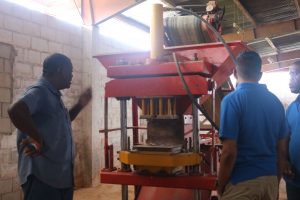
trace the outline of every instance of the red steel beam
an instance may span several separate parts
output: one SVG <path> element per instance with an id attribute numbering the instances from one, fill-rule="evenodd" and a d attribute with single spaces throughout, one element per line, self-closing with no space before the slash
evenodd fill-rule
<path id="1" fill-rule="evenodd" d="M 130 185 L 153 186 L 159 187 L 176 188 L 189 188 L 207 190 L 216 190 L 216 183 L 217 179 L 216 176 L 211 176 L 193 175 L 187 176 L 189 175 L 167 177 L 151 176 L 143 176 L 130 172 L 121 172 L 117 171 L 109 172 L 101 171 L 100 174 L 101 183 L 115 184 L 126 185 Z"/>
<path id="2" fill-rule="evenodd" d="M 220 65 L 216 73 L 212 77 L 215 82 L 216 82 L 217 86 L 217 88 L 221 87 L 224 82 L 229 78 L 232 73 L 233 75 L 233 71 L 235 68 L 235 66 L 232 59 L 229 57 L 227 57 L 224 62 Z M 242 52 L 246 50 L 248 50 L 243 46 L 237 46 L 233 48 L 232 47 L 232 52 L 234 56 L 235 57 L 239 55 Z"/>
<path id="3" fill-rule="evenodd" d="M 112 80 L 106 83 L 105 90 L 105 96 L 108 97 L 145 97 L 145 96 L 149 97 L 168 96 L 178 96 L 187 95 L 187 93 L 183 86 L 179 76 L 172 76 L 170 77 L 162 77 L 146 78 L 124 79 L 118 79 Z M 185 79 L 189 87 L 192 94 L 197 95 L 204 95 L 208 93 L 208 83 L 206 78 L 200 76 L 194 75 L 189 76 L 185 76 Z"/>
<path id="4" fill-rule="evenodd" d="M 223 43 L 207 43 L 209 44 L 204 44 L 188 45 L 182 46 L 168 47 L 164 49 L 164 55 L 171 55 L 174 51 L 178 57 L 179 56 L 185 57 L 189 60 L 193 61 L 195 59 L 195 55 L 197 55 L 198 60 L 203 60 L 214 65 L 218 66 L 223 63 L 228 56 L 228 53 L 224 47 Z M 104 55 L 98 55 L 93 57 L 96 58 L 100 61 L 105 68 L 107 68 L 110 66 L 115 66 L 121 63 L 127 66 L 129 65 L 136 65 L 140 63 L 144 63 L 150 57 L 150 53 L 148 52 L 138 52 L 124 53 Z M 245 44 L 240 41 L 227 42 L 227 45 L 232 49 L 239 46 L 240 47 L 247 48 Z"/>
<path id="5" fill-rule="evenodd" d="M 102 22 L 115 16 L 136 5 L 141 3 L 146 0 L 138 0 L 140 1 L 132 0 L 82 0 L 81 3 L 81 15 L 85 25 L 97 25 Z"/>
<path id="6" fill-rule="evenodd" d="M 178 73 L 176 68 L 176 64 L 173 62 L 166 62 L 168 63 L 163 63 L 154 65 L 150 65 L 128 66 L 116 66 L 108 67 L 107 70 L 107 76 L 111 78 L 130 78 L 139 77 L 139 78 L 143 77 L 166 76 L 178 76 Z M 184 75 L 188 75 L 197 74 L 204 76 L 211 76 L 213 72 L 213 68 L 212 64 L 209 63 L 201 60 L 202 61 L 191 61 L 181 62 L 180 65 L 181 70 Z"/>

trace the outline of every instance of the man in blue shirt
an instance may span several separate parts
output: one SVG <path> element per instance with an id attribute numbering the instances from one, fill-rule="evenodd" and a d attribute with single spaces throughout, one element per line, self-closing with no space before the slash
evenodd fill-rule
<path id="1" fill-rule="evenodd" d="M 295 101 L 291 103 L 287 110 L 286 116 L 290 130 L 289 151 L 289 160 L 291 164 L 292 168 L 292 175 L 285 177 L 286 184 L 286 188 L 288 200 L 300 200 L 300 96 L 298 96 Z M 290 81 L 289 86 L 292 93 L 298 94 L 300 93 L 300 60 L 290 66 Z"/>
<path id="2" fill-rule="evenodd" d="M 11 120 L 18 130 L 17 145 L 19 155 L 18 166 L 20 181 L 24 194 L 24 200 L 72 200 L 73 196 L 73 185 L 74 145 L 72 135 L 71 123 L 91 99 L 91 89 L 89 89 L 82 94 L 76 104 L 69 110 L 66 109 L 62 100 L 60 90 L 69 88 L 71 83 L 73 66 L 70 59 L 64 55 L 60 54 L 54 54 L 45 59 L 43 66 L 43 73 L 41 79 L 27 90 L 22 98 L 11 105 L 8 111 Z"/>
<path id="3" fill-rule="evenodd" d="M 238 86 L 235 91 L 226 96 L 221 103 L 221 112 L 220 135 L 223 145 L 218 178 L 218 184 L 217 188 L 222 200 L 235 200 L 246 199 L 269 200 L 275 200 L 278 195 L 278 177 L 283 169 L 287 164 L 286 153 L 288 130 L 287 124 L 285 118 L 285 112 L 283 106 L 277 97 L 270 92 L 265 85 L 258 83 L 262 75 L 261 70 L 262 61 L 258 54 L 253 51 L 248 51 L 240 54 L 237 58 L 237 65 L 234 74 L 237 79 Z"/>

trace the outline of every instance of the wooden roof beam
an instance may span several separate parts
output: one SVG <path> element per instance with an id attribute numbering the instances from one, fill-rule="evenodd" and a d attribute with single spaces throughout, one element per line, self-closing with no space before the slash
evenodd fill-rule
<path id="1" fill-rule="evenodd" d="M 266 36 L 265 41 L 267 41 L 267 42 L 270 46 L 277 54 L 280 53 L 279 49 L 276 47 L 272 40 L 272 38 L 271 40 L 268 36 L 267 38 Z"/>
<path id="2" fill-rule="evenodd" d="M 252 24 L 255 28 L 256 26 L 257 25 L 255 20 L 254 19 L 250 14 L 245 8 L 240 1 L 241 0 L 233 0 L 233 1 L 236 5 L 241 11 L 245 16 Z"/>
<path id="3" fill-rule="evenodd" d="M 262 57 L 263 64 L 262 67 L 262 71 L 265 72 L 271 72 L 279 70 L 288 70 L 288 66 L 297 61 L 300 60 L 299 56 L 300 52 L 300 50 L 296 50 L 291 52 L 283 53 L 271 56 Z M 267 59 L 270 57 L 276 62 L 270 63 L 269 63 Z"/>
<path id="4" fill-rule="evenodd" d="M 242 40 L 246 42 L 250 42 L 256 39 L 262 39 L 268 37 L 280 36 L 286 34 L 292 33 L 300 30 L 300 18 L 297 19 L 283 22 L 281 22 L 272 24 L 268 24 L 260 25 L 255 28 L 244 29 L 242 33 L 240 34 L 234 33 L 229 33 L 222 35 L 225 40 L 227 41 Z"/>
<path id="5" fill-rule="evenodd" d="M 297 11 L 298 15 L 299 18 L 300 16 L 300 8 L 299 3 L 300 5 L 300 0 L 294 0 Z"/>

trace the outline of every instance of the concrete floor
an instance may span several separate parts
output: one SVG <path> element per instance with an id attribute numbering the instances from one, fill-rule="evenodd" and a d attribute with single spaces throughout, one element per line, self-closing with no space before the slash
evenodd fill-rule
<path id="1" fill-rule="evenodd" d="M 99 186 L 90 188 L 86 188 L 80 189 L 75 191 L 74 200 L 121 200 L 121 186 L 118 185 L 102 184 Z M 279 200 L 287 200 L 285 190 L 285 186 L 284 181 L 281 181 L 280 186 L 280 196 Z M 134 190 L 132 186 L 129 186 L 129 200 L 133 200 L 134 198 Z"/>
<path id="2" fill-rule="evenodd" d="M 88 188 L 85 188 L 77 190 L 75 192 L 73 200 L 121 200 L 121 186 L 118 185 L 102 184 L 100 186 Z M 133 186 L 129 186 L 129 190 L 128 188 L 129 194 L 129 200 L 133 200 L 134 198 L 134 191 Z"/>

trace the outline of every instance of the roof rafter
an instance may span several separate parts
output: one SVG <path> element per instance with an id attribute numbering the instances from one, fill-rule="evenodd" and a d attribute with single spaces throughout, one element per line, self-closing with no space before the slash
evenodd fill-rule
<path id="1" fill-rule="evenodd" d="M 270 46 L 276 53 L 280 53 L 280 50 L 276 47 L 271 38 L 267 37 L 266 36 L 265 41 L 267 41 L 267 42 Z"/>
<path id="2" fill-rule="evenodd" d="M 300 16 L 300 8 L 299 3 L 300 5 L 300 0 L 294 0 L 297 11 L 298 15 L 299 18 Z"/>
<path id="3" fill-rule="evenodd" d="M 137 21 L 138 20 L 135 20 L 132 18 L 126 16 L 122 14 L 120 14 L 114 17 L 121 21 L 127 24 L 135 27 L 145 32 L 149 33 L 150 31 L 150 30 L 149 26 L 146 25 Z"/>
<path id="4" fill-rule="evenodd" d="M 175 7 L 176 6 L 172 0 L 160 0 L 162 3 L 169 7 Z"/>

